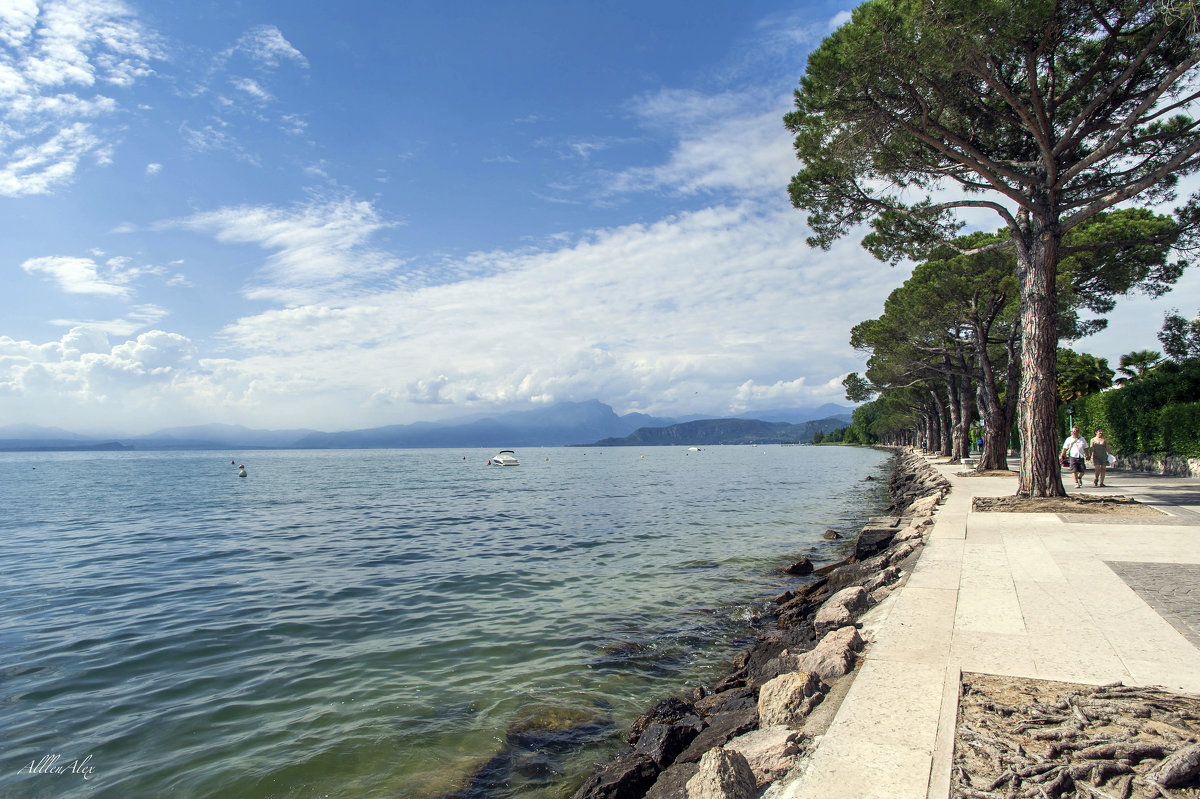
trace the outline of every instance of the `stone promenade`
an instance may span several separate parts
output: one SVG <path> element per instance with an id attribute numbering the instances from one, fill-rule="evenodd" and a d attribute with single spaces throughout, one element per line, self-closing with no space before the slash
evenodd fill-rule
<path id="1" fill-rule="evenodd" d="M 867 646 L 862 665 L 826 734 L 806 762 L 768 791 L 770 799 L 941 799 L 948 797 L 960 673 L 971 672 L 1090 684 L 1122 683 L 1200 693 L 1200 479 L 1111 471 L 1105 488 L 1092 488 L 1090 471 L 1084 489 L 1067 489 L 1072 493 L 1130 496 L 1163 512 L 1161 518 L 1133 520 L 1100 515 L 974 512 L 971 500 L 977 496 L 1010 496 L 1016 492 L 1016 477 L 957 477 L 963 467 L 931 461 L 952 482 L 953 489 L 937 513 L 928 542 L 905 585 L 862 619 Z"/>

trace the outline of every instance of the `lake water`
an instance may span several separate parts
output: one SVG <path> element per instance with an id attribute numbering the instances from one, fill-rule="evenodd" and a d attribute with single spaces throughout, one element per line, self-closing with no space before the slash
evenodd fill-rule
<path id="1" fill-rule="evenodd" d="M 0 797 L 443 797 L 559 797 L 620 744 L 620 732 L 655 699 L 721 678 L 775 594 L 796 581 L 778 570 L 799 555 L 833 561 L 847 544 L 822 540 L 829 526 L 848 534 L 885 503 L 881 452 L 843 447 L 524 449 L 519 467 L 488 467 L 491 452 L 459 450 L 63 453 L 0 453 Z M 250 476 L 240 479 L 230 458 L 246 464 Z"/>

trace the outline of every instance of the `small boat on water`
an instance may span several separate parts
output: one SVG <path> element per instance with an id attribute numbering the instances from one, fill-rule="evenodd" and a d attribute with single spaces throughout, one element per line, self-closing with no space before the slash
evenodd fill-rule
<path id="1" fill-rule="evenodd" d="M 493 457 L 490 464 L 500 466 L 517 466 L 519 463 L 513 450 L 502 450 L 499 454 Z"/>

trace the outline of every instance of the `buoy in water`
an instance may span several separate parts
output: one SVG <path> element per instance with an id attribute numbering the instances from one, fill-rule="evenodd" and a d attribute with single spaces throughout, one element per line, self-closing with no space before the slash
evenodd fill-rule
<path id="1" fill-rule="evenodd" d="M 239 470 L 238 475 L 240 477 L 248 477 L 247 472 L 244 466 L 239 466 Z"/>

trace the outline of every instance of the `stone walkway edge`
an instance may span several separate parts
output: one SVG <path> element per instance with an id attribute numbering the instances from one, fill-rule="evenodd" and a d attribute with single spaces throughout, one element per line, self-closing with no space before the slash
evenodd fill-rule
<path id="1" fill-rule="evenodd" d="M 926 460 L 951 482 L 951 490 L 937 511 L 923 551 L 902 586 L 860 620 L 866 645 L 860 666 L 834 718 L 812 752 L 794 771 L 768 789 L 763 799 L 948 799 L 961 675 L 965 672 L 1101 685 L 1116 682 L 1200 694 L 1200 479 L 1110 470 L 1106 488 L 1067 489 L 1069 493 L 1128 496 L 1162 511 L 1164 519 L 1141 524 L 1122 519 L 1041 513 L 982 513 L 971 510 L 976 496 L 1010 496 L 1016 493 L 1016 476 L 965 476 L 963 466 L 933 457 Z"/>

